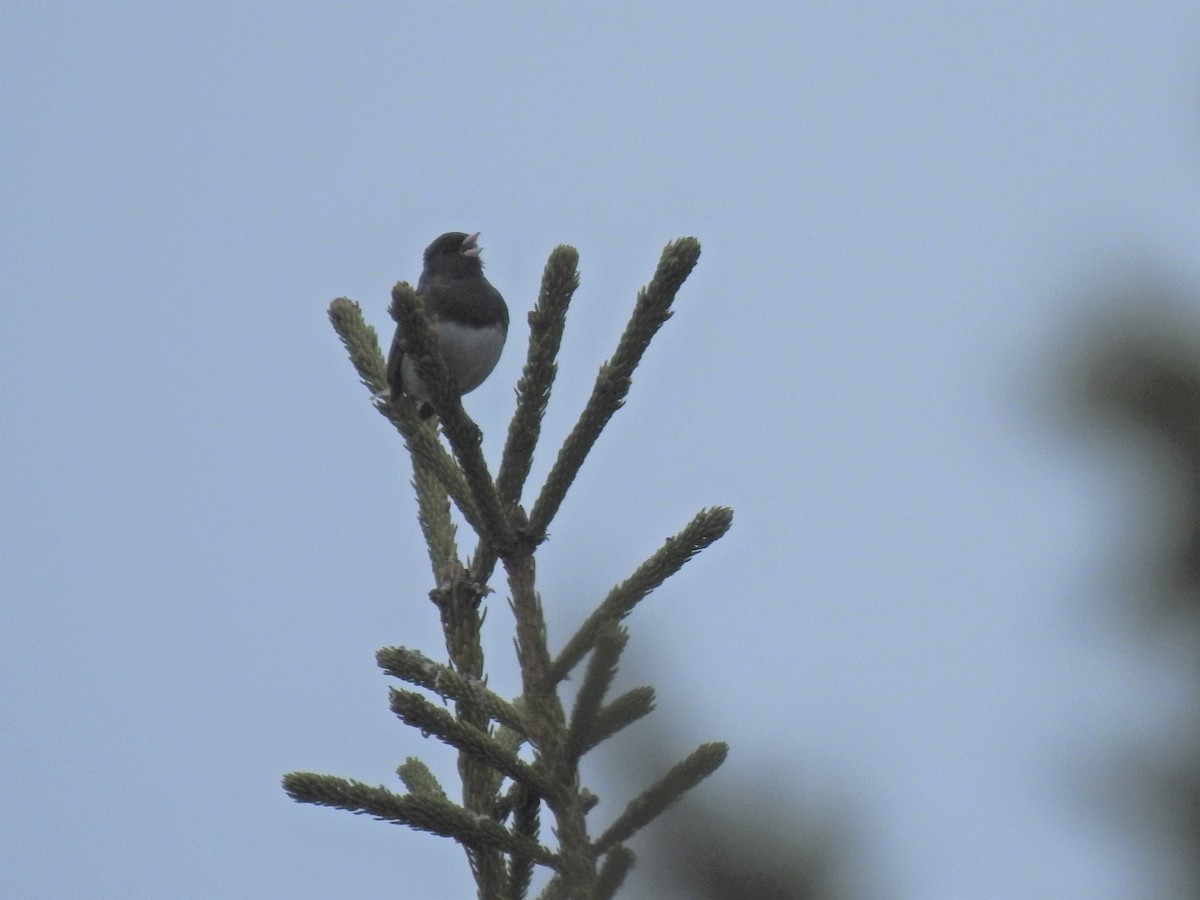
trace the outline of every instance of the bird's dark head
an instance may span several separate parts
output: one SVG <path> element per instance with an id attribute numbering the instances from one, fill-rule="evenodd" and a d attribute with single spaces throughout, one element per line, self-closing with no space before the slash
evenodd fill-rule
<path id="1" fill-rule="evenodd" d="M 438 237 L 425 249 L 424 260 L 426 272 L 433 272 L 439 274 L 447 274 L 470 271 L 478 271 L 483 267 L 479 256 L 481 248 L 477 243 L 479 233 L 469 234 L 458 232 L 449 232 Z"/>

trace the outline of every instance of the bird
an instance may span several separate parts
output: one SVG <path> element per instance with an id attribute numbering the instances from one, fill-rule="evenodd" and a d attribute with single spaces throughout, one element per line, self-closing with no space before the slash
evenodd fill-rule
<path id="1" fill-rule="evenodd" d="M 479 233 L 448 232 L 435 239 L 424 251 L 423 268 L 416 292 L 436 333 L 443 358 L 456 383 L 460 395 L 468 393 L 481 385 L 495 368 L 505 345 L 509 323 L 509 312 L 502 295 L 485 277 L 478 242 Z M 422 402 L 418 412 L 423 419 L 433 414 L 429 393 L 408 353 L 402 326 L 398 323 L 388 356 L 387 379 L 391 399 L 406 395 Z"/>

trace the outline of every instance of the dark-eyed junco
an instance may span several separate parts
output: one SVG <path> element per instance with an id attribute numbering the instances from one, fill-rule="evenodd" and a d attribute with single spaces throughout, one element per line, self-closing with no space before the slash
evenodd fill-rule
<path id="1" fill-rule="evenodd" d="M 484 277 L 477 234 L 452 232 L 441 235 L 424 251 L 424 267 L 417 286 L 417 294 L 423 301 L 427 317 L 437 332 L 442 355 L 462 394 L 472 391 L 485 380 L 497 364 L 506 340 L 509 321 L 508 309 L 501 295 Z M 387 374 L 391 396 L 407 395 L 423 401 L 420 412 L 423 419 L 432 414 L 427 390 L 406 353 L 402 328 L 398 326 L 389 352 Z"/>

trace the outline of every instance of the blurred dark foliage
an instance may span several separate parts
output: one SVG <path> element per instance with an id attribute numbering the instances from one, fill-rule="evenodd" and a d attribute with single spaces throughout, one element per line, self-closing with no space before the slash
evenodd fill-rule
<path id="1" fill-rule="evenodd" d="M 838 873 L 848 848 L 838 829 L 797 819 L 804 804 L 798 797 L 791 813 L 779 806 L 783 798 L 759 791 L 741 802 L 721 804 L 716 800 L 697 797 L 687 800 L 689 808 L 666 820 L 648 836 L 646 856 L 670 887 L 670 896 L 698 900 L 849 900 L 849 896 L 838 886 Z"/>
<path id="2" fill-rule="evenodd" d="M 1153 531 L 1138 540 L 1136 577 L 1127 582 L 1130 617 L 1142 627 L 1139 643 L 1161 641 L 1185 646 L 1185 677 L 1200 677 L 1200 297 L 1151 277 L 1131 289 L 1115 303 L 1116 314 L 1090 332 L 1085 328 L 1080 398 L 1087 417 L 1114 437 L 1134 438 L 1135 448 L 1129 461 L 1132 466 L 1150 467 L 1159 481 Z M 1130 749 L 1120 775 L 1122 794 L 1136 797 L 1135 821 L 1145 823 L 1157 845 L 1178 859 L 1182 897 L 1200 897 L 1200 713 L 1187 731 L 1191 736 L 1164 750 L 1149 746 Z"/>
<path id="3" fill-rule="evenodd" d="M 1181 615 L 1181 624 L 1195 626 L 1200 622 L 1200 327 L 1161 311 L 1147 320 L 1132 320 L 1107 326 L 1099 333 L 1085 370 L 1084 394 L 1089 410 L 1107 424 L 1124 429 L 1132 428 L 1164 451 L 1159 473 L 1170 482 L 1167 494 L 1177 506 L 1175 510 L 1164 510 L 1160 534 L 1151 536 L 1158 546 L 1149 548 L 1154 555 L 1146 570 L 1151 596 L 1164 605 L 1162 611 Z"/>

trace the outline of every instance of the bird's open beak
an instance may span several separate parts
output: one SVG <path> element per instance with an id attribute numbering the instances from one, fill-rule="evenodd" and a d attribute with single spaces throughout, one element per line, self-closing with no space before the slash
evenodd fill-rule
<path id="1" fill-rule="evenodd" d="M 476 232 L 468 236 L 463 242 L 459 251 L 464 255 L 473 258 L 478 257 L 482 248 L 477 245 L 477 239 L 480 233 Z"/>

